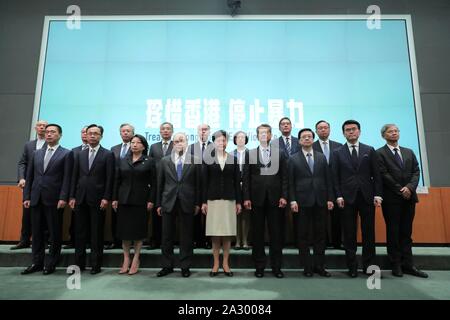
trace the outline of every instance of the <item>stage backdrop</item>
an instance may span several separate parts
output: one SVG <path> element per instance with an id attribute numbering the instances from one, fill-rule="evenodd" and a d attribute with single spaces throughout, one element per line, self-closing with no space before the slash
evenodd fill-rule
<path id="1" fill-rule="evenodd" d="M 321 118 L 331 123 L 333 140 L 344 141 L 340 125 L 347 119 L 357 119 L 362 125 L 361 141 L 376 147 L 384 145 L 379 130 L 384 123 L 397 123 L 401 130 L 401 144 L 410 147 L 420 156 L 421 123 L 420 106 L 414 91 L 415 63 L 412 59 L 406 19 L 382 19 L 380 29 L 371 29 L 365 19 L 341 18 L 319 19 L 221 18 L 172 19 L 133 18 L 93 17 L 81 21 L 81 29 L 72 29 L 60 18 L 46 18 L 34 117 L 62 125 L 64 132 L 62 144 L 68 147 L 80 145 L 80 128 L 91 123 L 101 124 L 105 129 L 102 145 L 109 147 L 120 142 L 119 125 L 125 122 L 130 123 L 152 143 L 159 141 L 159 125 L 164 121 L 173 122 L 176 131 L 184 131 L 189 134 L 190 144 L 196 140 L 196 126 L 204 122 L 211 125 L 212 130 L 225 129 L 232 133 L 242 129 L 250 135 L 250 148 L 256 145 L 255 127 L 264 121 L 274 126 L 274 135 L 279 136 L 278 121 L 283 116 L 291 117 L 294 127 L 293 134 L 297 135 L 300 128 L 313 126 Z M 235 146 L 230 142 L 229 150 Z"/>

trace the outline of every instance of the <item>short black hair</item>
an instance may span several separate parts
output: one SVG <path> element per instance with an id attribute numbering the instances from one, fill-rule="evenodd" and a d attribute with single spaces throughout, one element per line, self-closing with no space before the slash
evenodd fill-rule
<path id="1" fill-rule="evenodd" d="M 267 130 L 269 131 L 267 132 L 272 133 L 272 128 L 269 124 L 265 123 L 261 124 L 256 128 L 257 137 L 259 137 L 259 130 L 263 128 L 269 129 Z"/>
<path id="2" fill-rule="evenodd" d="M 147 155 L 148 154 L 148 150 L 149 146 L 148 142 L 145 137 L 139 134 L 135 134 L 131 139 L 130 141 L 131 141 L 135 138 L 138 138 L 144 146 L 143 154 Z"/>
<path id="3" fill-rule="evenodd" d="M 292 123 L 289 117 L 284 117 L 280 119 L 279 122 L 279 128 L 281 124 L 281 122 L 284 120 L 288 120 L 292 125 Z"/>
<path id="4" fill-rule="evenodd" d="M 354 120 L 347 120 L 343 123 L 342 128 L 343 133 L 344 131 L 344 129 L 346 125 L 350 125 L 353 124 L 357 125 L 359 131 L 360 129 L 360 123 L 358 121 Z"/>
<path id="5" fill-rule="evenodd" d="M 323 120 L 319 120 L 315 125 L 316 130 L 319 123 L 320 124 L 322 122 L 326 123 L 328 126 L 329 128 L 330 126 L 330 125 L 327 121 Z"/>
<path id="6" fill-rule="evenodd" d="M 219 130 L 215 132 L 212 136 L 212 141 L 214 142 L 216 138 L 218 138 L 222 136 L 225 137 L 225 140 L 228 140 L 228 133 L 224 130 Z"/>
<path id="7" fill-rule="evenodd" d="M 311 132 L 314 140 L 315 136 L 315 134 L 312 129 L 308 128 L 304 128 L 300 130 L 298 134 L 298 138 L 300 141 L 301 134 L 306 131 Z"/>
<path id="8" fill-rule="evenodd" d="M 233 138 L 233 142 L 236 146 L 237 144 L 236 139 L 237 141 L 237 136 L 242 133 L 243 135 L 244 133 L 245 139 L 245 144 L 247 144 L 249 139 L 248 138 L 247 134 L 243 131 L 238 131 L 234 134 Z"/>
<path id="9" fill-rule="evenodd" d="M 90 128 L 92 128 L 96 127 L 100 129 L 100 132 L 103 137 L 103 134 L 104 130 L 102 126 L 94 124 L 90 124 L 92 125 L 88 125 L 86 129 L 87 132 Z"/>
<path id="10" fill-rule="evenodd" d="M 45 128 L 46 129 L 51 126 L 55 127 L 57 128 L 60 135 L 62 134 L 62 130 L 61 126 L 57 124 L 51 123 L 52 124 L 47 124 Z"/>

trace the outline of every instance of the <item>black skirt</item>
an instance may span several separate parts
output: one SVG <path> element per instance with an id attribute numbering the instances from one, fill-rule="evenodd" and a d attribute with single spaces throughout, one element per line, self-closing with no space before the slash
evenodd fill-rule
<path id="1" fill-rule="evenodd" d="M 143 240 L 147 238 L 147 234 L 148 214 L 145 205 L 141 206 L 127 205 L 120 205 L 119 203 L 117 214 L 117 235 L 118 239 L 125 240 Z"/>

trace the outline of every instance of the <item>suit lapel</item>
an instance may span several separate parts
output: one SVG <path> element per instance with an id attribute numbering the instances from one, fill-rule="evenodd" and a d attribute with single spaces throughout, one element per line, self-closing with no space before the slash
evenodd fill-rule
<path id="1" fill-rule="evenodd" d="M 55 151 L 50 160 L 45 171 L 43 172 L 46 173 L 53 164 L 60 155 L 62 151 L 62 148 L 60 147 L 58 147 Z M 45 156 L 45 151 L 44 153 L 44 158 Z"/>
<path id="2" fill-rule="evenodd" d="M 305 168 L 306 168 L 310 175 L 312 175 L 311 169 L 310 168 L 307 162 L 305 155 L 304 155 L 302 150 L 299 151 L 299 156 L 301 160 L 300 160 Z"/>
<path id="3" fill-rule="evenodd" d="M 387 153 L 387 155 L 391 160 L 399 169 L 403 169 L 397 162 L 394 156 L 394 155 L 390 149 L 386 144 L 384 148 L 386 155 Z M 403 158 L 403 163 L 405 163 L 405 158 Z M 403 157 L 403 154 L 402 155 Z"/>
<path id="4" fill-rule="evenodd" d="M 170 169 L 170 173 L 171 172 L 173 177 L 175 180 L 176 182 L 178 179 L 176 171 L 176 168 L 172 158 L 172 156 L 169 161 L 169 164 L 168 165 Z"/>
<path id="5" fill-rule="evenodd" d="M 100 145 L 100 147 L 97 152 L 95 156 L 94 160 L 91 167 L 89 171 L 92 171 L 95 167 L 97 163 L 98 162 L 100 157 L 103 153 L 103 149 Z M 88 168 L 89 166 L 89 152 L 88 154 Z"/>

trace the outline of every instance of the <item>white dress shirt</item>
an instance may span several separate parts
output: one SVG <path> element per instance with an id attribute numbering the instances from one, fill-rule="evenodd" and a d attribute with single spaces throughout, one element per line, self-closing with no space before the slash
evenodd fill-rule
<path id="1" fill-rule="evenodd" d="M 42 139 L 38 138 L 36 144 L 36 150 L 40 150 L 42 148 L 46 141 L 44 140 L 46 139 Z"/>

